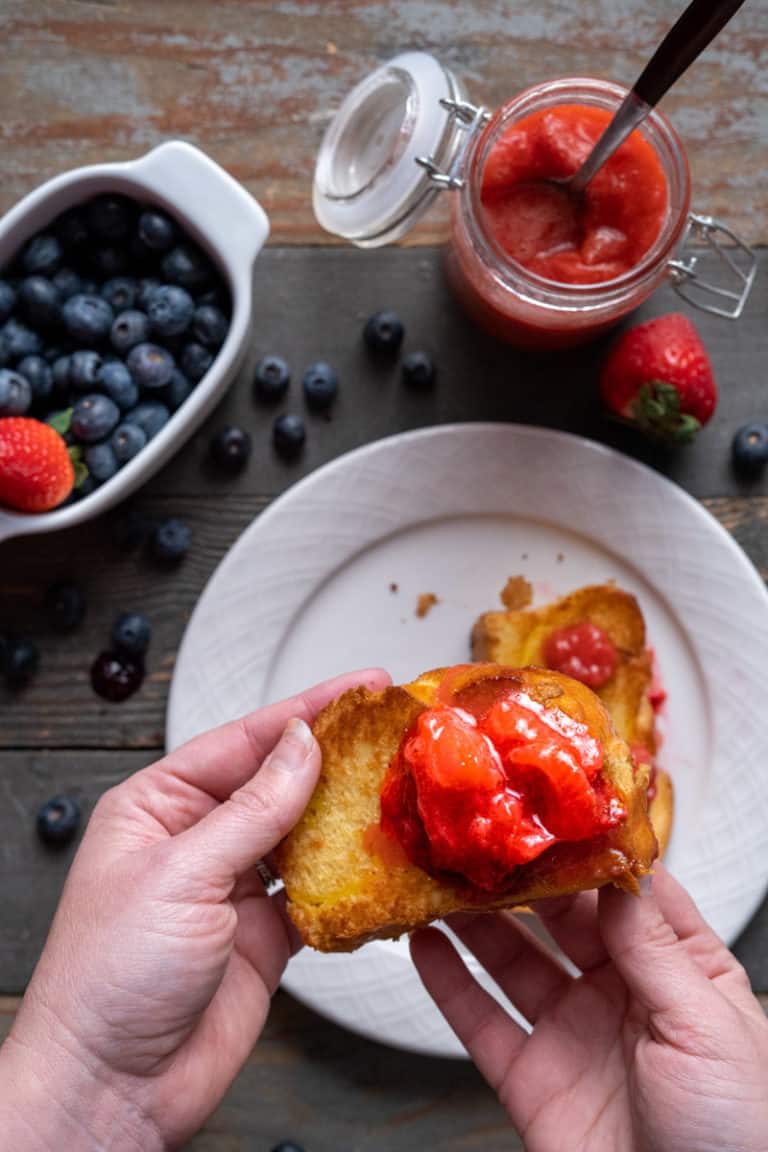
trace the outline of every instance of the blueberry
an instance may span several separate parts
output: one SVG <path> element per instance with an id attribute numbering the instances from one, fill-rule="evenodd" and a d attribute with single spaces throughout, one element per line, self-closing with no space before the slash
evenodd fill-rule
<path id="1" fill-rule="evenodd" d="M 138 344 L 148 341 L 150 333 L 149 319 L 145 313 L 134 309 L 130 309 L 117 314 L 111 329 L 110 336 L 112 345 L 119 354 L 124 355 Z"/>
<path id="2" fill-rule="evenodd" d="M 768 424 L 758 423 L 750 423 L 739 428 L 735 435 L 732 445 L 732 460 L 735 469 L 745 475 L 757 475 L 768 463 Z"/>
<path id="3" fill-rule="evenodd" d="M 39 809 L 36 819 L 37 832 L 41 840 L 49 846 L 62 846 L 71 841 L 80 826 L 81 816 L 80 807 L 74 798 L 64 795 L 57 795 L 48 801 Z"/>
<path id="4" fill-rule="evenodd" d="M 189 327 L 195 308 L 193 299 L 185 289 L 176 285 L 163 285 L 153 292 L 147 307 L 147 312 L 153 333 L 161 339 L 180 335 Z"/>
<path id="5" fill-rule="evenodd" d="M 6 280 L 0 280 L 0 324 L 4 323 L 12 313 L 16 302 L 16 292 Z"/>
<path id="6" fill-rule="evenodd" d="M 99 197 L 90 202 L 86 208 L 86 215 L 89 229 L 99 240 L 112 242 L 121 240 L 127 236 L 130 228 L 132 212 L 131 202 L 124 197 L 118 195 L 108 194 Z"/>
<path id="7" fill-rule="evenodd" d="M 99 275 L 106 278 L 119 278 L 131 267 L 131 262 L 127 253 L 123 248 L 115 246 L 98 247 L 92 254 L 90 259 Z"/>
<path id="8" fill-rule="evenodd" d="M 305 1152 L 305 1150 L 299 1145 L 292 1141 L 288 1140 L 289 1141 L 282 1141 L 272 1148 L 271 1152 Z"/>
<path id="9" fill-rule="evenodd" d="M 68 355 L 61 355 L 52 363 L 52 376 L 54 389 L 59 393 L 65 393 L 69 386 L 70 382 L 70 377 L 71 357 Z"/>
<path id="10" fill-rule="evenodd" d="M 117 406 L 109 397 L 97 393 L 84 396 L 73 406 L 71 425 L 71 432 L 77 440 L 90 444 L 102 440 L 110 434 L 120 420 L 120 412 Z"/>
<path id="11" fill-rule="evenodd" d="M 149 620 L 144 614 L 136 612 L 127 612 L 118 616 L 113 625 L 111 633 L 111 641 L 114 648 L 117 652 L 131 657 L 142 657 L 147 651 L 151 637 L 151 628 Z"/>
<path id="12" fill-rule="evenodd" d="M 117 549 L 122 552 L 129 552 L 133 551 L 143 544 L 149 532 L 151 525 L 145 514 L 134 506 L 130 505 L 122 508 L 112 524 L 111 534 L 112 542 Z"/>
<path id="13" fill-rule="evenodd" d="M 101 442 L 87 446 L 84 452 L 84 462 L 89 474 L 97 484 L 105 483 L 117 473 L 119 464 L 110 442 Z"/>
<path id="14" fill-rule="evenodd" d="M 125 464 L 139 453 L 147 442 L 147 435 L 138 424 L 124 422 L 119 424 L 113 433 L 110 442 L 112 450 L 119 465 Z"/>
<path id="15" fill-rule="evenodd" d="M 203 377 L 213 363 L 214 355 L 209 349 L 196 342 L 191 342 L 184 347 L 180 360 L 181 369 L 190 380 L 196 383 Z"/>
<path id="16" fill-rule="evenodd" d="M 22 252 L 21 262 L 25 272 L 29 275 L 51 276 L 58 270 L 63 256 L 62 248 L 58 240 L 53 234 L 41 233 L 31 239 Z"/>
<path id="17" fill-rule="evenodd" d="M 290 383 L 290 370 L 286 361 L 281 357 L 274 355 L 269 355 L 259 360 L 255 368 L 254 383 L 254 393 L 259 400 L 270 402 L 276 402 L 283 398 L 287 391 Z"/>
<path id="18" fill-rule="evenodd" d="M 230 472 L 237 472 L 244 468 L 250 455 L 252 446 L 249 434 L 244 430 L 236 426 L 229 425 L 223 428 L 213 436 L 209 444 L 209 449 L 211 457 L 218 466 Z"/>
<path id="19" fill-rule="evenodd" d="M 74 295 L 83 291 L 83 283 L 81 278 L 74 270 L 65 267 L 60 269 L 53 277 L 52 281 L 58 292 L 60 301 L 63 301 Z"/>
<path id="20" fill-rule="evenodd" d="M 151 298 L 155 291 L 162 286 L 161 281 L 155 278 L 147 277 L 139 280 L 136 302 L 139 309 L 146 313 Z"/>
<path id="21" fill-rule="evenodd" d="M 100 290 L 100 284 L 98 280 L 88 277 L 83 277 L 81 284 L 81 294 L 92 296 L 99 296 Z"/>
<path id="22" fill-rule="evenodd" d="M 193 389 L 193 385 L 184 375 L 180 370 L 174 369 L 173 373 L 169 382 L 162 391 L 162 400 L 172 412 L 176 411 L 188 397 Z"/>
<path id="23" fill-rule="evenodd" d="M 197 248 L 190 244 L 181 244 L 168 251 L 162 260 L 161 266 L 164 277 L 168 282 L 181 285 L 185 287 L 194 287 L 206 283 L 209 279 L 212 271 L 209 262 Z"/>
<path id="24" fill-rule="evenodd" d="M 17 372 L 27 380 L 31 388 L 33 401 L 42 402 L 50 396 L 53 389 L 53 374 L 51 366 L 43 356 L 33 355 L 22 358 L 17 367 Z"/>
<path id="25" fill-rule="evenodd" d="M 377 354 L 396 355 L 404 337 L 404 327 L 400 319 L 395 312 L 386 310 L 375 313 L 367 320 L 363 332 L 364 341 L 371 351 Z"/>
<path id="26" fill-rule="evenodd" d="M 88 227 L 84 215 L 80 209 L 75 208 L 69 210 L 61 215 L 54 224 L 54 231 L 64 249 L 73 249 L 80 248 L 88 242 Z"/>
<path id="27" fill-rule="evenodd" d="M 114 319 L 113 309 L 108 302 L 99 296 L 78 293 L 64 302 L 62 312 L 65 328 L 73 340 L 90 345 L 99 343 L 108 336 Z"/>
<path id="28" fill-rule="evenodd" d="M 13 640 L 6 662 L 5 674 L 8 682 L 12 687 L 21 687 L 30 681 L 37 670 L 39 663 L 39 651 L 34 643 L 26 637 Z"/>
<path id="29" fill-rule="evenodd" d="M 309 407 L 315 410 L 326 410 L 333 404 L 338 392 L 338 377 L 334 369 L 327 363 L 321 361 L 309 366 L 304 373 L 302 380 L 302 384 L 306 400 Z"/>
<path id="30" fill-rule="evenodd" d="M 69 369 L 69 381 L 71 386 L 81 392 L 87 392 L 96 389 L 99 384 L 99 376 L 103 363 L 102 358 L 97 352 L 90 350 L 78 350 L 71 355 Z"/>
<path id="31" fill-rule="evenodd" d="M 131 374 L 140 388 L 149 389 L 159 389 L 168 384 L 172 376 L 175 365 L 172 355 L 164 348 L 152 343 L 143 343 L 133 347 L 128 354 L 126 363 Z"/>
<path id="32" fill-rule="evenodd" d="M 138 282 L 133 278 L 125 276 L 118 276 L 106 281 L 101 287 L 101 295 L 110 305 L 117 314 L 133 307 L 135 302 L 138 289 Z"/>
<path id="33" fill-rule="evenodd" d="M 298 416 L 291 413 L 280 415 L 275 421 L 273 427 L 273 442 L 276 450 L 281 456 L 289 458 L 298 454 L 304 445 L 306 438 L 306 432 L 303 420 Z"/>
<path id="34" fill-rule="evenodd" d="M 227 316 L 230 312 L 230 308 L 228 295 L 222 284 L 220 283 L 211 287 L 204 286 L 202 290 L 198 289 L 195 295 L 196 302 L 198 306 L 211 306 L 216 308 Z"/>
<path id="35" fill-rule="evenodd" d="M 79 585 L 70 580 L 60 580 L 49 587 L 45 593 L 44 602 L 45 613 L 51 627 L 60 632 L 69 632 L 77 628 L 84 618 L 86 607 L 86 601 L 82 590 Z"/>
<path id="36" fill-rule="evenodd" d="M 223 344 L 228 331 L 229 323 L 225 315 L 216 306 L 204 304 L 198 306 L 195 310 L 192 328 L 193 334 L 199 343 L 216 350 Z"/>
<path id="37" fill-rule="evenodd" d="M 433 385 L 435 378 L 435 369 L 431 358 L 425 352 L 417 351 L 404 356 L 402 363 L 402 377 L 405 384 L 416 389 L 427 389 Z"/>
<path id="38" fill-rule="evenodd" d="M 0 372 L 0 417 L 21 416 L 28 412 L 32 402 L 32 388 L 27 378 L 17 372 L 2 368 Z"/>
<path id="39" fill-rule="evenodd" d="M 60 298 L 58 290 L 52 281 L 40 275 L 33 275 L 23 280 L 19 289 L 18 298 L 20 310 L 25 320 L 35 328 L 48 328 L 54 326 L 60 319 Z"/>
<path id="40" fill-rule="evenodd" d="M 139 389 L 126 365 L 120 361 L 109 361 L 102 364 L 99 371 L 97 386 L 123 411 L 127 411 L 138 403 Z"/>
<path id="41" fill-rule="evenodd" d="M 9 361 L 16 362 L 29 355 L 36 355 L 40 353 L 42 346 L 42 341 L 39 335 L 13 317 L 11 317 L 0 330 L 0 341 L 3 350 Z"/>
<path id="42" fill-rule="evenodd" d="M 143 430 L 148 441 L 158 434 L 170 417 L 169 409 L 164 404 L 154 401 L 146 401 L 136 405 L 125 417 L 125 422 L 136 425 Z"/>
<path id="43" fill-rule="evenodd" d="M 157 210 L 146 210 L 140 215 L 138 223 L 138 235 L 142 242 L 150 249 L 160 252 L 167 251 L 174 242 L 176 235 L 176 229 L 172 220 L 165 214 Z"/>
<path id="44" fill-rule="evenodd" d="M 143 663 L 139 660 L 111 651 L 103 651 L 96 659 L 91 667 L 91 681 L 94 691 L 103 698 L 114 703 L 123 702 L 140 687 L 144 674 Z"/>
<path id="45" fill-rule="evenodd" d="M 0 675 L 4 676 L 7 670 L 9 660 L 12 649 L 15 643 L 15 638 L 9 632 L 0 632 Z"/>
<path id="46" fill-rule="evenodd" d="M 160 523 L 156 528 L 152 537 L 152 551 L 156 558 L 165 561 L 180 561 L 188 552 L 191 542 L 191 533 L 189 527 L 181 520 L 177 518 L 170 518 Z"/>

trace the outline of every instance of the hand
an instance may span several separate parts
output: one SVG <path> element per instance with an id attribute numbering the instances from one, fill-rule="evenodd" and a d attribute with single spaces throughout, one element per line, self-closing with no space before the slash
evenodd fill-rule
<path id="1" fill-rule="evenodd" d="M 533 1026 L 530 1036 L 474 981 L 446 936 L 434 929 L 420 930 L 412 939 L 412 956 L 432 997 L 507 1110 L 530 1152 L 650 1152 L 765 1152 L 768 1129 L 768 1024 L 740 964 L 702 919 L 687 892 L 658 864 L 654 878 L 643 881 L 639 899 L 611 888 L 538 904 L 537 909 L 552 936 L 584 974 L 576 980 L 542 950 L 533 934 L 510 914 L 455 916 L 448 923 Z"/>
<path id="2" fill-rule="evenodd" d="M 378 689 L 390 682 L 382 672 L 371 672 L 327 682 L 296 698 L 262 710 L 198 738 L 105 794 L 99 801 L 72 866 L 48 940 L 9 1037 L 0 1054 L 0 1129 L 11 1146 L 33 1150 L 64 1147 L 150 1150 L 178 1146 L 191 1136 L 219 1103 L 261 1033 L 272 994 L 298 941 L 278 897 L 268 898 L 255 866 L 296 823 L 311 795 L 320 767 L 320 751 L 307 724 L 328 701 L 359 682 Z M 57 1129 L 50 1143 L 41 1136 L 44 1125 Z"/>

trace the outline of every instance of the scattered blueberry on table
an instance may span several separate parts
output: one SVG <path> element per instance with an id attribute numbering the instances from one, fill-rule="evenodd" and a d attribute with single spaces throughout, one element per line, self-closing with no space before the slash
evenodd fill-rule
<path id="1" fill-rule="evenodd" d="M 228 425 L 218 431 L 210 440 L 209 449 L 210 455 L 215 464 L 226 471 L 233 472 L 241 471 L 245 466 L 249 458 L 252 447 L 251 436 L 243 429 L 236 426 Z"/>
<path id="2" fill-rule="evenodd" d="M 47 422 L 71 409 L 71 420 L 64 434 L 68 444 L 80 447 L 89 475 L 76 488 L 77 499 L 106 482 L 153 438 L 188 397 L 211 366 L 229 331 L 230 299 L 224 280 L 208 258 L 165 211 L 122 195 L 104 194 L 63 213 L 24 244 L 11 263 L 0 272 L 0 416 L 30 415 Z M 134 425 L 139 431 L 126 433 L 123 425 Z M 123 430 L 115 443 L 117 425 Z"/>
<path id="3" fill-rule="evenodd" d="M 40 656 L 38 648 L 29 638 L 6 635 L 2 647 L 2 668 L 7 684 L 12 688 L 20 688 L 26 685 L 36 673 L 39 663 Z"/>
<path id="4" fill-rule="evenodd" d="M 436 376 L 434 364 L 430 356 L 422 351 L 414 351 L 403 358 L 401 367 L 403 382 L 408 386 L 417 390 L 423 390 L 429 388 L 433 385 Z"/>
<path id="5" fill-rule="evenodd" d="M 334 402 L 338 394 L 339 382 L 337 373 L 331 365 L 322 360 L 311 365 L 305 370 L 302 380 L 303 390 L 308 407 L 316 411 L 327 411 Z"/>
<path id="6" fill-rule="evenodd" d="M 105 650 L 98 655 L 91 668 L 91 681 L 93 689 L 98 695 L 112 703 L 120 703 L 130 697 L 141 685 L 144 675 L 144 666 L 141 660 L 113 650 Z"/>
<path id="7" fill-rule="evenodd" d="M 301 451 L 306 439 L 306 430 L 302 418 L 292 413 L 287 413 L 277 417 L 273 425 L 273 440 L 274 446 L 279 455 L 287 459 L 292 459 Z"/>
<path id="8" fill-rule="evenodd" d="M 79 827 L 81 819 L 80 807 L 74 798 L 64 795 L 57 795 L 42 805 L 38 812 L 36 822 L 37 831 L 40 838 L 44 843 L 50 846 L 62 846 L 72 840 Z"/>
<path id="9" fill-rule="evenodd" d="M 755 476 L 768 465 L 768 424 L 754 422 L 743 426 L 736 431 L 732 446 L 732 460 L 735 469 L 744 475 Z"/>
<path id="10" fill-rule="evenodd" d="M 304 1148 L 292 1141 L 288 1140 L 286 1141 L 281 1141 L 271 1149 L 271 1152 L 305 1152 Z"/>
<path id="11" fill-rule="evenodd" d="M 277 402 L 284 397 L 289 387 L 291 376 L 289 365 L 282 357 L 275 355 L 268 355 L 259 360 L 255 368 L 253 388 L 255 397 L 259 400 L 269 403 Z"/>
<path id="12" fill-rule="evenodd" d="M 369 317 L 363 329 L 363 338 L 369 349 L 376 355 L 395 356 L 402 343 L 405 332 L 404 326 L 398 315 L 390 310 L 382 310 Z"/>
<path id="13" fill-rule="evenodd" d="M 113 625 L 111 635 L 112 646 L 118 653 L 135 658 L 141 658 L 146 654 L 151 638 L 151 628 L 149 620 L 143 613 L 135 612 L 127 612 L 118 616 Z"/>
<path id="14" fill-rule="evenodd" d="M 177 562 L 184 558 L 189 550 L 191 543 L 191 532 L 187 524 L 178 518 L 169 518 L 158 524 L 152 536 L 152 552 L 157 559 L 166 562 Z"/>
<path id="15" fill-rule="evenodd" d="M 55 630 L 61 632 L 70 632 L 77 628 L 84 618 L 86 607 L 86 599 L 81 587 L 71 580 L 60 580 L 49 587 L 45 592 L 44 601 L 45 614 L 50 625 Z"/>

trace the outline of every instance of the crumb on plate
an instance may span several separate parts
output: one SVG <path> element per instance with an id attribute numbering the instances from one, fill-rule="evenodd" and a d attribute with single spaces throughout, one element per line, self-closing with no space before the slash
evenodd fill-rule
<path id="1" fill-rule="evenodd" d="M 428 592 L 419 595 L 417 601 L 415 613 L 418 618 L 424 618 L 434 606 L 440 602 L 438 598 L 434 593 Z"/>
<path id="2" fill-rule="evenodd" d="M 521 574 L 509 577 L 500 595 L 501 600 L 508 611 L 515 611 L 524 609 L 531 605 L 533 597 L 533 591 L 531 583 Z"/>

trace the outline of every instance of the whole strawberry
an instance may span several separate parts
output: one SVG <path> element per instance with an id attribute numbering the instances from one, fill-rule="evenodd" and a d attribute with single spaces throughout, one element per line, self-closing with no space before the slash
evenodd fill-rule
<path id="1" fill-rule="evenodd" d="M 0 418 L 0 503 L 22 512 L 44 512 L 56 507 L 71 493 L 75 480 L 75 468 L 64 439 L 55 429 L 40 421 L 24 417 Z"/>
<path id="2" fill-rule="evenodd" d="M 711 418 L 717 404 L 717 389 L 709 358 L 696 328 L 686 316 L 676 313 L 662 316 L 637 326 L 622 334 L 609 353 L 601 372 L 600 387 L 604 404 L 611 412 L 657 438 L 680 442 L 690 441 L 701 427 Z"/>

